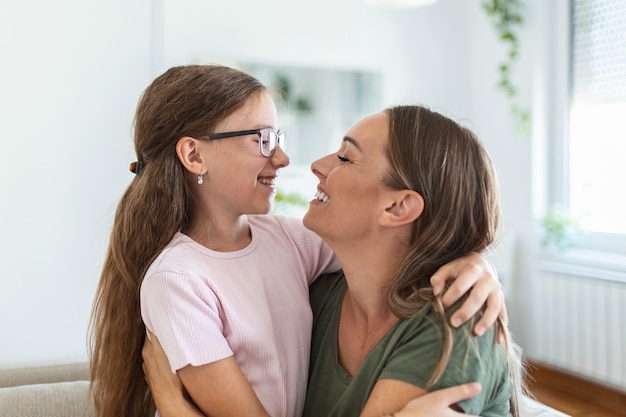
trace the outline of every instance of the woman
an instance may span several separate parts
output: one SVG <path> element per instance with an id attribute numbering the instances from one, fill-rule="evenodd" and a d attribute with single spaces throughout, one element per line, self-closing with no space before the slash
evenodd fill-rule
<path id="1" fill-rule="evenodd" d="M 290 162 L 281 147 L 284 137 L 278 128 L 276 108 L 270 91 L 251 75 L 224 66 L 192 65 L 172 68 L 154 80 L 141 97 L 135 116 L 135 145 L 138 161 L 132 167 L 136 175 L 119 203 L 107 255 L 95 299 L 92 318 L 92 384 L 98 416 L 151 415 L 154 409 L 141 369 L 141 351 L 147 328 L 156 334 L 194 401 L 204 410 L 219 414 L 291 416 L 300 414 L 304 404 L 311 329 L 311 313 L 308 301 L 308 286 L 318 275 L 336 270 L 340 267 L 330 248 L 298 220 L 266 215 L 271 208 L 278 171 Z M 491 313 L 498 313 L 500 292 L 491 275 L 474 269 L 490 267 L 475 253 L 451 265 L 458 271 L 460 293 L 479 279 L 474 288 L 481 305 L 489 292 L 496 301 Z"/>
<path id="2" fill-rule="evenodd" d="M 309 384 L 303 416 L 380 416 L 399 411 L 408 400 L 424 395 L 428 391 L 472 381 L 481 381 L 483 393 L 458 405 L 464 412 L 486 416 L 518 415 L 513 384 L 517 362 L 508 337 L 504 346 L 495 343 L 496 329 L 491 329 L 481 338 L 472 337 L 466 326 L 453 331 L 439 298 L 433 295 L 429 278 L 442 264 L 468 253 L 483 251 L 494 241 L 500 215 L 496 177 L 486 152 L 473 133 L 448 118 L 419 106 L 398 106 L 368 117 L 357 123 L 345 136 L 340 150 L 313 163 L 312 170 L 319 180 L 318 191 L 304 218 L 304 224 L 323 238 L 340 260 L 344 272 L 320 278 L 311 286 L 311 303 L 314 315 Z"/>

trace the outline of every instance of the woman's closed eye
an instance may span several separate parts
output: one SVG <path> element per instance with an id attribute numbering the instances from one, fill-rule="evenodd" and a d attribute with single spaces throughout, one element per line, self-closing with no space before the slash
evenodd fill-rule
<path id="1" fill-rule="evenodd" d="M 340 161 L 343 162 L 350 162 L 350 159 L 349 159 L 343 155 L 339 154 L 337 156 Z"/>

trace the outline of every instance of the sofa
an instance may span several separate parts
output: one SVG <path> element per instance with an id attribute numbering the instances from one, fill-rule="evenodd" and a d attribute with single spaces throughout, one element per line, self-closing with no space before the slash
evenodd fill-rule
<path id="1" fill-rule="evenodd" d="M 87 362 L 46 366 L 6 369 L 0 370 L 0 417 L 95 417 L 93 402 L 89 395 L 89 370 Z"/>
<path id="2" fill-rule="evenodd" d="M 89 394 L 89 371 L 87 363 L 71 363 L 67 364 L 37 367 L 5 369 L 0 371 L 0 417 L 95 417 L 93 402 Z M 566 415 L 525 396 L 522 403 L 522 417 L 567 417 Z"/>

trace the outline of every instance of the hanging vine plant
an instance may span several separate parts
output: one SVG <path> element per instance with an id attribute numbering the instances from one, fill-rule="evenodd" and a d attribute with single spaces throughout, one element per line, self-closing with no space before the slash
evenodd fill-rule
<path id="1" fill-rule="evenodd" d="M 519 56 L 519 41 L 518 32 L 523 24 L 522 5 L 521 0 L 482 0 L 482 8 L 486 13 L 492 24 L 500 41 L 504 42 L 507 48 L 506 55 L 499 65 L 499 79 L 497 83 L 497 89 L 502 90 L 511 102 L 511 112 L 515 120 L 517 133 L 521 136 L 527 136 L 530 131 L 530 114 L 528 110 L 522 108 L 518 103 L 518 88 L 512 80 L 512 69 Z"/>

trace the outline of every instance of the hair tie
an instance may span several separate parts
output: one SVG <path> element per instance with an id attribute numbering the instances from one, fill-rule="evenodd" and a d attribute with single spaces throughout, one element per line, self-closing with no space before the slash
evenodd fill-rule
<path id="1" fill-rule="evenodd" d="M 143 170 L 145 165 L 143 162 L 139 161 L 135 161 L 130 163 L 130 171 L 137 175 L 139 175 Z"/>

